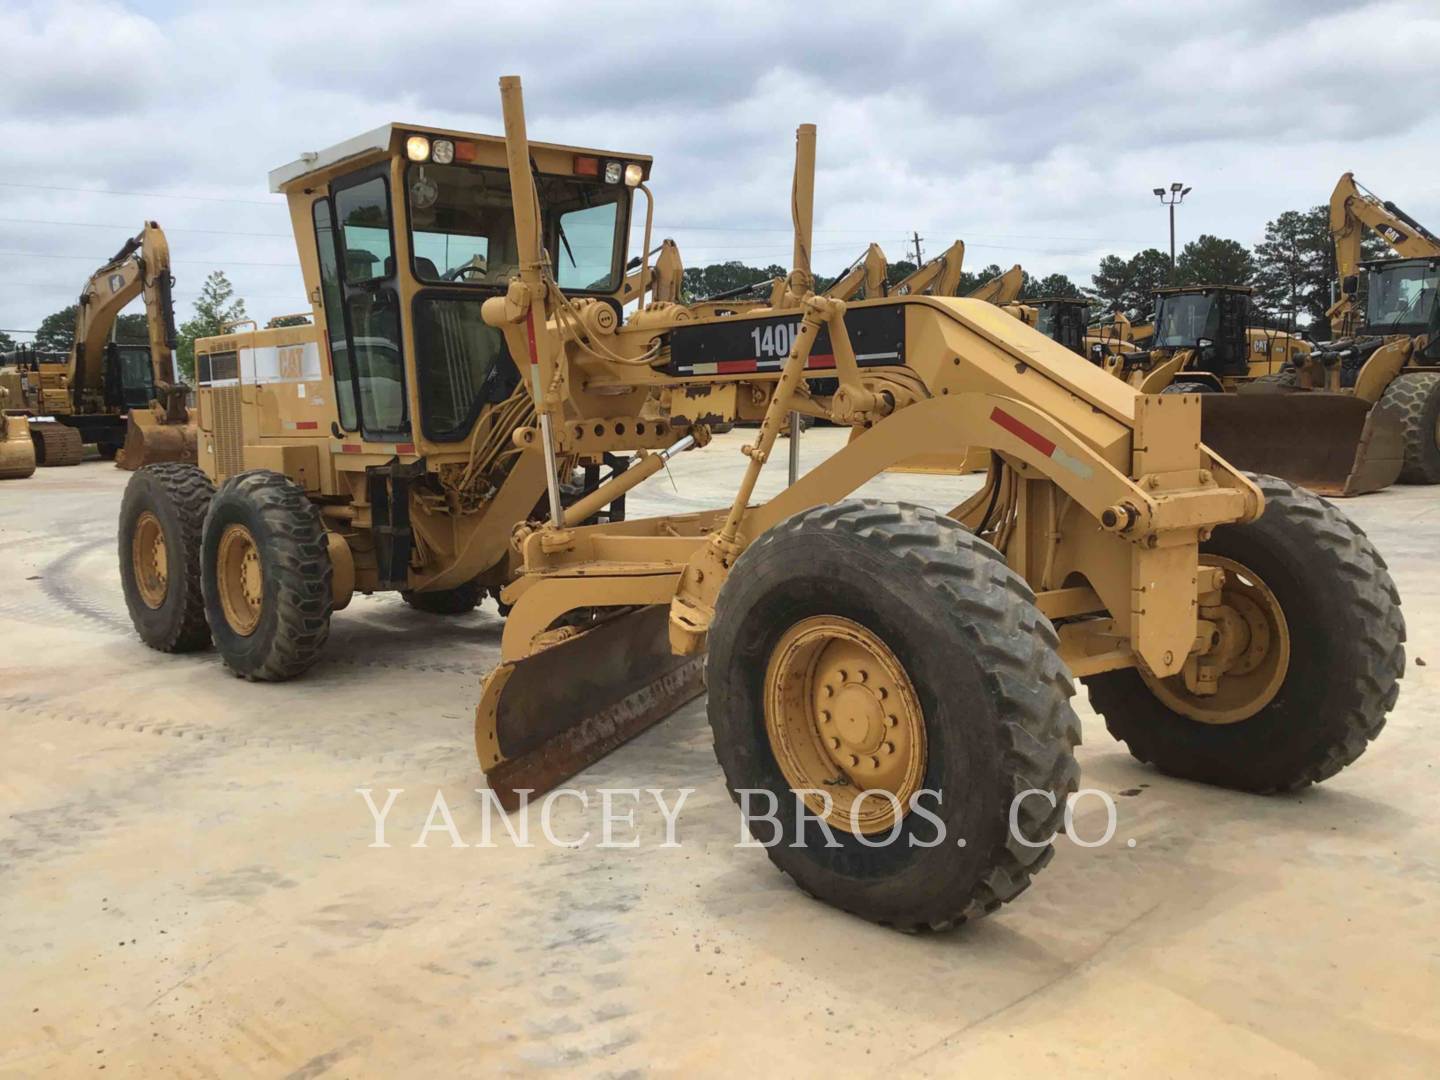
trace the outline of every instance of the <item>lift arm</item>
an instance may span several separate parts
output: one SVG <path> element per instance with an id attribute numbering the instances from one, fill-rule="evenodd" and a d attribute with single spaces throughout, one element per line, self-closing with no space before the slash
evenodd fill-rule
<path id="1" fill-rule="evenodd" d="M 848 271 L 839 278 L 825 291 L 824 295 L 831 298 L 846 300 L 854 298 L 863 291 L 864 297 L 868 299 L 885 296 L 888 262 L 884 253 L 878 245 L 871 243 L 862 257 L 854 263 Z"/>

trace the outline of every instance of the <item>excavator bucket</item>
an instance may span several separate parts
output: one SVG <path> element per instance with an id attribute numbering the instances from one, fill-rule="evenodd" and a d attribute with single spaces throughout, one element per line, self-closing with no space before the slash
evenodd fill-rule
<path id="1" fill-rule="evenodd" d="M 34 473 L 37 465 L 34 445 L 26 416 L 22 414 L 2 414 L 0 418 L 0 479 L 20 479 L 28 477 Z"/>
<path id="2" fill-rule="evenodd" d="M 1346 393 L 1298 392 L 1202 394 L 1202 437 L 1204 444 L 1238 468 L 1281 477 L 1321 495 L 1349 497 L 1383 489 L 1397 480 L 1403 461 L 1403 437 L 1399 419 L 1392 412 Z"/>
<path id="3" fill-rule="evenodd" d="M 117 467 L 133 471 L 147 465 L 165 462 L 184 462 L 195 463 L 197 459 L 197 431 L 193 410 L 188 410 L 188 420 L 184 425 L 165 422 L 153 409 L 132 409 L 128 415 L 124 445 L 115 458 Z"/>
<path id="4" fill-rule="evenodd" d="M 476 716 L 476 747 L 489 784 L 506 811 L 518 808 L 523 790 L 538 795 L 568 779 L 703 692 L 704 656 L 674 656 L 668 640 L 669 605 L 653 605 L 634 609 L 516 661 L 503 663 L 486 678 Z"/>

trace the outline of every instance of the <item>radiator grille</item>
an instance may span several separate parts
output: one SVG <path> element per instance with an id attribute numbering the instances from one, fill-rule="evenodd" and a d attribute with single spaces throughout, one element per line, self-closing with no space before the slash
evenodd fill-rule
<path id="1" fill-rule="evenodd" d="M 214 411 L 214 439 L 217 480 L 224 480 L 242 471 L 242 431 L 240 385 L 215 387 L 209 390 Z"/>

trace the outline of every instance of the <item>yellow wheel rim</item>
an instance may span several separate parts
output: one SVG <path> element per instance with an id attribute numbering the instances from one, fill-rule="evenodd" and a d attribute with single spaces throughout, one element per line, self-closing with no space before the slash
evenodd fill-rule
<path id="1" fill-rule="evenodd" d="M 1249 719 L 1273 701 L 1288 673 L 1291 651 L 1291 639 L 1285 615 L 1273 592 L 1257 574 L 1235 561 L 1217 556 L 1201 555 L 1201 564 L 1221 568 L 1225 573 L 1219 616 L 1214 619 L 1221 634 L 1212 652 L 1221 669 L 1215 694 L 1194 694 L 1187 686 L 1183 674 L 1159 679 L 1142 670 L 1141 675 L 1160 701 L 1179 714 L 1203 724 L 1226 725 Z"/>
<path id="2" fill-rule="evenodd" d="M 141 513 L 136 522 L 132 536 L 132 565 L 137 589 L 143 602 L 151 609 L 157 609 L 164 603 L 168 582 L 168 554 L 163 530 L 159 521 L 153 513 L 147 510 Z"/>
<path id="3" fill-rule="evenodd" d="M 243 525 L 233 524 L 226 527 L 220 538 L 216 560 L 217 589 L 226 621 L 235 633 L 245 637 L 253 632 L 259 621 L 263 605 L 263 578 L 258 549 L 249 530 Z"/>
<path id="4" fill-rule="evenodd" d="M 873 631 L 839 616 L 815 616 L 798 622 L 785 633 L 774 650 L 766 670 L 764 708 L 767 735 L 777 763 L 790 788 L 805 791 L 805 804 L 834 828 L 867 835 L 890 829 L 904 816 L 925 775 L 927 742 L 924 716 L 908 674 L 888 646 Z M 828 792 L 832 804 L 827 814 L 824 797 L 814 792 Z"/>

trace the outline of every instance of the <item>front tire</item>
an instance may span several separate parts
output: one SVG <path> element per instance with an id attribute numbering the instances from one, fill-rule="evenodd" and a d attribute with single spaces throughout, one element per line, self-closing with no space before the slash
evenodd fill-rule
<path id="1" fill-rule="evenodd" d="M 1401 373 L 1389 384 L 1379 401 L 1380 406 L 1390 408 L 1400 416 L 1404 445 L 1404 461 L 1399 477 L 1400 482 L 1411 484 L 1440 484 L 1440 373 L 1430 372 Z"/>
<path id="2" fill-rule="evenodd" d="M 229 670 L 250 681 L 283 681 L 301 675 L 316 662 L 327 638 L 333 605 L 332 572 L 325 529 L 319 511 L 298 485 L 279 473 L 259 469 L 233 476 L 217 491 L 205 520 L 201 557 L 201 577 L 206 612 L 216 646 Z"/>
<path id="3" fill-rule="evenodd" d="M 152 465 L 136 471 L 127 483 L 119 516 L 119 570 L 127 608 L 136 631 L 147 645 L 161 652 L 180 653 L 204 649 L 212 640 L 206 620 L 200 577 L 200 550 L 204 519 L 215 490 L 210 480 L 198 467 L 183 462 Z"/>
<path id="4" fill-rule="evenodd" d="M 1327 779 L 1355 761 L 1380 732 L 1398 696 L 1398 680 L 1403 674 L 1405 629 L 1398 595 L 1383 559 L 1360 530 L 1332 506 L 1307 491 L 1272 476 L 1256 476 L 1266 498 L 1266 510 L 1256 522 L 1217 528 L 1212 539 L 1201 546 L 1202 561 L 1223 559 L 1239 565 L 1259 586 L 1272 595 L 1283 616 L 1284 626 L 1271 636 L 1272 647 L 1288 639 L 1288 661 L 1278 686 L 1258 710 L 1243 718 L 1208 710 L 1211 698 L 1188 698 L 1173 678 L 1160 683 L 1166 704 L 1136 669 L 1117 671 L 1085 678 L 1091 703 L 1116 738 L 1126 742 L 1133 756 L 1177 777 L 1257 793 L 1292 790 Z"/>
<path id="5" fill-rule="evenodd" d="M 1050 843 L 1079 776 L 1072 749 L 1079 741 L 1079 723 L 1068 702 L 1074 686 L 1058 655 L 1054 629 L 1033 604 L 1033 593 L 993 549 L 952 520 L 919 507 L 852 500 L 803 512 L 772 528 L 740 555 L 722 591 L 710 633 L 707 678 L 715 750 L 736 803 L 742 791 L 769 792 L 780 807 L 767 855 L 808 893 L 867 919 L 902 929 L 944 929 L 994 910 L 1023 891 L 1054 853 Z M 828 818 L 838 847 L 827 847 L 824 835 L 797 825 L 795 789 L 831 790 L 837 809 L 861 790 L 888 791 L 910 812 L 866 822 L 860 812 Z M 837 703 L 833 717 L 818 696 L 828 687 Z M 901 794 L 919 790 L 925 797 L 908 803 Z"/>

